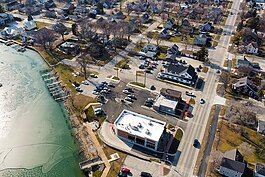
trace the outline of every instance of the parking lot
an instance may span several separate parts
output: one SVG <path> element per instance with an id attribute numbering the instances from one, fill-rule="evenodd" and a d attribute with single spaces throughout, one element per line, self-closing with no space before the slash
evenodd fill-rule
<path id="1" fill-rule="evenodd" d="M 160 165 L 158 163 L 145 161 L 131 156 L 127 156 L 124 162 L 123 167 L 129 168 L 132 174 L 132 176 L 140 176 L 141 172 L 144 171 L 149 173 L 153 176 L 151 177 L 157 177 L 161 176 L 160 173 Z"/>
<path id="2" fill-rule="evenodd" d="M 157 119 L 176 125 L 179 120 L 175 117 L 163 114 L 161 114 L 155 111 L 151 108 L 144 106 L 145 101 L 149 98 L 155 99 L 158 95 L 157 92 L 153 92 L 146 90 L 136 88 L 132 88 L 133 92 L 132 94 L 136 96 L 137 99 L 132 102 L 127 101 L 123 101 L 127 95 L 122 92 L 124 88 L 128 87 L 126 82 L 121 81 L 116 87 L 111 89 L 112 91 L 111 93 L 107 94 L 104 95 L 106 99 L 108 99 L 107 103 L 103 105 L 102 106 L 103 109 L 108 116 L 108 121 L 113 122 L 114 122 L 123 109 L 125 109 L 139 113 Z"/>

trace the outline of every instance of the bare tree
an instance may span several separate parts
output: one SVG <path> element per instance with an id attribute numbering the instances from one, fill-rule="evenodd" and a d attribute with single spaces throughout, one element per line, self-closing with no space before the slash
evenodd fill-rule
<path id="1" fill-rule="evenodd" d="M 87 79 L 87 69 L 89 61 L 90 59 L 91 61 L 91 57 L 90 55 L 85 48 L 82 52 L 81 56 L 77 59 L 77 60 L 81 67 L 81 73 L 85 74 L 84 75 L 84 78 Z"/>
<path id="2" fill-rule="evenodd" d="M 67 30 L 67 27 L 62 23 L 58 23 L 53 26 L 54 31 L 62 36 L 63 42 L 64 40 L 64 36 Z"/>
<path id="3" fill-rule="evenodd" d="M 56 39 L 55 36 L 52 31 L 46 28 L 42 28 L 42 29 L 38 31 L 35 35 L 35 37 L 36 43 L 40 44 L 45 50 L 50 49 L 52 48 L 52 44 L 55 40 Z"/>
<path id="4" fill-rule="evenodd" d="M 155 38 L 156 42 L 156 45 L 159 46 L 162 41 L 162 37 L 159 35 L 158 34 Z"/>
<path id="5" fill-rule="evenodd" d="M 79 24 L 80 28 L 79 37 L 83 40 L 88 41 L 86 42 L 94 41 L 95 41 L 95 40 L 97 37 L 96 29 L 94 25 L 90 22 L 86 21 L 88 20 L 84 20 Z"/>

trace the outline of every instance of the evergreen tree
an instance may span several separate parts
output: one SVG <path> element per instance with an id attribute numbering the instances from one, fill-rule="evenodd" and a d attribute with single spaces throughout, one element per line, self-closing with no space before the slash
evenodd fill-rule
<path id="1" fill-rule="evenodd" d="M 198 51 L 197 51 L 196 55 L 198 60 L 201 61 L 205 62 L 208 61 L 208 49 L 204 46 Z"/>

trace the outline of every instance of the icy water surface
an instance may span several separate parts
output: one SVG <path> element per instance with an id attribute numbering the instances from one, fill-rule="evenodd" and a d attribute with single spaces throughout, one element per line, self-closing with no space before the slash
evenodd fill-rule
<path id="1" fill-rule="evenodd" d="M 47 65 L 36 52 L 28 50 L 23 53 L 19 53 L 15 50 L 16 46 L 8 47 L 0 43 L 0 81 L 3 85 L 0 89 L 0 177 L 83 177 L 82 173 L 79 168 L 78 163 L 78 151 L 67 122 L 67 115 L 64 110 L 63 106 L 54 101 L 50 95 L 43 82 L 39 73 L 40 69 L 46 69 Z"/>

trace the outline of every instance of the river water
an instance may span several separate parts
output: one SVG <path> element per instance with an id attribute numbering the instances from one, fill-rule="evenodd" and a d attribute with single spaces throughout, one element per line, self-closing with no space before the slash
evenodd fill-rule
<path id="1" fill-rule="evenodd" d="M 23 53 L 19 53 L 15 50 L 16 46 L 9 47 L 0 43 L 0 81 L 3 85 L 0 89 L 0 177 L 82 177 L 83 175 L 78 166 L 79 159 L 77 146 L 74 142 L 67 120 L 67 115 L 63 106 L 54 101 L 47 90 L 39 72 L 42 69 L 46 69 L 47 65 L 42 59 L 40 55 L 33 51 L 29 50 Z"/>

